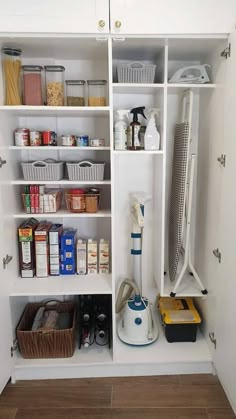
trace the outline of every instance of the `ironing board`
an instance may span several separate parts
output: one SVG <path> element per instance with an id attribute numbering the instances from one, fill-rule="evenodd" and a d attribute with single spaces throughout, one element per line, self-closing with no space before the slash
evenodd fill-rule
<path id="1" fill-rule="evenodd" d="M 200 287 L 202 294 L 207 294 L 207 290 L 204 287 L 191 261 L 190 246 L 190 234 L 193 190 L 193 186 L 196 154 L 190 155 L 191 132 L 192 124 L 193 98 L 193 91 L 187 90 L 183 96 L 183 104 L 181 122 L 175 126 L 172 177 L 170 204 L 169 227 L 169 270 L 170 280 L 175 283 L 173 290 L 169 295 L 174 297 L 187 269 L 191 272 Z M 178 274 L 178 269 L 181 253 L 185 254 L 182 268 L 180 274 Z"/>

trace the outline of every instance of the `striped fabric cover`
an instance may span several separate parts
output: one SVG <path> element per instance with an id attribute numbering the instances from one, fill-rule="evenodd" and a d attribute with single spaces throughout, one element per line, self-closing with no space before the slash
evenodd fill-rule
<path id="1" fill-rule="evenodd" d="M 189 136 L 189 123 L 185 122 L 176 125 L 174 139 L 174 150 L 173 157 L 172 178 L 170 204 L 169 229 L 169 273 L 171 281 L 175 281 L 182 243 L 182 228 L 184 220 L 184 211 L 186 187 L 188 164 Z"/>

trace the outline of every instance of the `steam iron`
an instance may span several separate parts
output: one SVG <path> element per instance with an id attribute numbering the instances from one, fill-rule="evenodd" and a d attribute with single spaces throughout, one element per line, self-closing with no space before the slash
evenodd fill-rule
<path id="1" fill-rule="evenodd" d="M 205 64 L 201 65 L 193 65 L 184 67 L 176 71 L 172 77 L 170 78 L 169 83 L 195 83 L 199 84 L 208 83 L 210 82 L 209 74 L 210 66 L 211 65 Z"/>

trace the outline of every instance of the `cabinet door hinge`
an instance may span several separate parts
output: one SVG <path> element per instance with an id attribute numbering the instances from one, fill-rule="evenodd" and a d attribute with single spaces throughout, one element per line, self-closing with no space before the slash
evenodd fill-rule
<path id="1" fill-rule="evenodd" d="M 222 256 L 220 251 L 219 248 L 213 250 L 213 254 L 218 260 L 220 264 L 221 262 L 221 260 Z"/>
<path id="2" fill-rule="evenodd" d="M 6 164 L 6 160 L 5 160 L 0 157 L 0 168 L 2 168 L 2 166 Z"/>
<path id="3" fill-rule="evenodd" d="M 226 165 L 226 156 L 227 155 L 223 154 L 221 156 L 217 158 L 217 160 L 224 168 Z"/>
<path id="4" fill-rule="evenodd" d="M 216 340 L 214 332 L 210 332 L 212 333 L 209 333 L 209 337 L 211 341 L 214 345 L 214 349 L 216 349 L 217 340 Z"/>
<path id="5" fill-rule="evenodd" d="M 14 339 L 13 344 L 11 347 L 11 357 L 13 357 L 14 351 L 16 351 L 18 347 L 18 340 L 16 339 Z"/>
<path id="6" fill-rule="evenodd" d="M 229 43 L 228 47 L 225 48 L 221 53 L 221 57 L 223 57 L 227 59 L 228 58 L 231 56 L 231 44 Z"/>

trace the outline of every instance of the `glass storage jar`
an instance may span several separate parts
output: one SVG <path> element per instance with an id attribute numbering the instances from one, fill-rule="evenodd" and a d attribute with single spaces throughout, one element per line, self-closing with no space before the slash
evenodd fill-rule
<path id="1" fill-rule="evenodd" d="M 39 106 L 43 105 L 42 87 L 42 83 L 41 74 L 43 67 L 39 65 L 24 65 L 22 66 L 23 74 L 23 104 L 26 105 Z"/>
<path id="2" fill-rule="evenodd" d="M 20 57 L 22 52 L 20 49 L 8 48 L 2 48 L 3 58 L 3 70 L 5 86 L 5 102 L 4 100 L 5 105 L 22 105 L 21 90 L 20 82 L 21 76 L 21 61 Z"/>
<path id="3" fill-rule="evenodd" d="M 65 80 L 66 86 L 67 106 L 85 106 L 85 81 L 83 80 Z"/>
<path id="4" fill-rule="evenodd" d="M 46 89 L 47 105 L 50 106 L 63 106 L 64 104 L 64 73 L 65 69 L 63 66 L 57 65 L 47 65 L 46 67 L 45 65 Z"/>
<path id="5" fill-rule="evenodd" d="M 88 106 L 106 106 L 106 87 L 107 81 L 105 80 L 87 80 L 88 88 Z"/>

